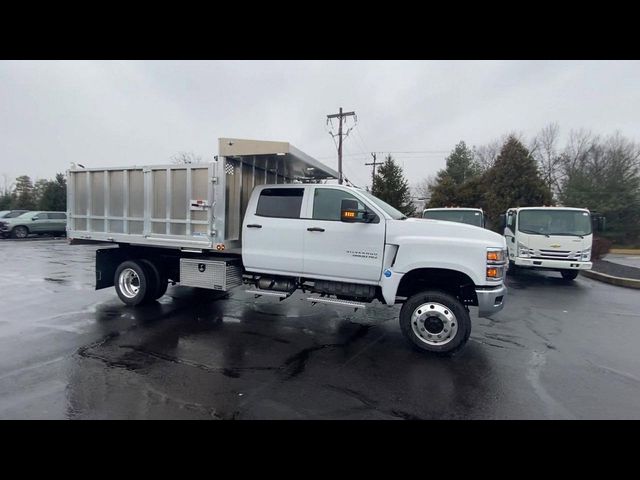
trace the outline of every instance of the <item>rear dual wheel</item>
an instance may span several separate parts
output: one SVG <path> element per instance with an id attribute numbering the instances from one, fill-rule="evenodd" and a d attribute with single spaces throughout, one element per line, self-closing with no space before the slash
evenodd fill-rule
<path id="1" fill-rule="evenodd" d="M 168 283 L 166 278 L 156 266 L 151 262 L 142 258 L 141 260 L 131 260 L 121 263 L 116 270 L 114 278 L 114 286 L 119 297 L 126 305 L 135 306 L 150 302 L 159 298 L 166 292 Z"/>

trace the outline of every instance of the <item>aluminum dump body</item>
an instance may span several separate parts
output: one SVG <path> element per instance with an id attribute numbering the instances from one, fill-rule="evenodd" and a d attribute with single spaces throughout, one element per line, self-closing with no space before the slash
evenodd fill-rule
<path id="1" fill-rule="evenodd" d="M 256 185 L 302 182 L 312 182 L 338 177 L 337 172 L 323 165 L 286 142 L 274 142 L 221 138 L 219 142 L 219 154 L 212 163 L 181 164 L 96 168 L 75 168 L 68 171 L 67 224 L 67 236 L 73 240 L 107 242 L 189 249 L 238 252 L 241 245 L 241 228 L 242 220 L 251 192 Z"/>

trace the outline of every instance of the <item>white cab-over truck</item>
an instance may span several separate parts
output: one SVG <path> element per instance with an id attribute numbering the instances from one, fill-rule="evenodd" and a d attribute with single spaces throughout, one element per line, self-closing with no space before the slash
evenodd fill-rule
<path id="1" fill-rule="evenodd" d="M 479 208 L 453 207 L 442 207 L 440 208 L 432 208 L 424 209 L 423 212 L 422 218 L 455 222 L 468 224 L 484 228 L 486 227 L 486 219 L 483 210 Z"/>
<path id="2" fill-rule="evenodd" d="M 591 213 L 586 209 L 563 207 L 522 207 L 509 209 L 501 218 L 507 245 L 510 264 L 518 268 L 543 269 L 557 271 L 567 280 L 575 280 L 580 270 L 592 269 L 591 252 L 593 238 Z"/>
<path id="3" fill-rule="evenodd" d="M 505 238 L 482 228 L 442 221 L 407 218 L 397 210 L 363 190 L 336 184 L 322 183 L 338 174 L 287 143 L 220 138 L 218 155 L 212 163 L 137 167 L 72 169 L 68 173 L 68 236 L 71 243 L 106 242 L 118 245 L 96 251 L 96 289 L 114 286 L 122 302 L 133 306 L 155 300 L 164 294 L 169 283 L 222 291 L 243 286 L 251 295 L 284 299 L 301 290 L 306 301 L 361 309 L 374 300 L 389 305 L 401 304 L 400 328 L 411 344 L 424 351 L 447 354 L 460 350 L 469 338 L 471 327 L 469 307 L 477 307 L 479 317 L 489 316 L 503 309 L 506 293 L 503 281 L 507 261 Z"/>

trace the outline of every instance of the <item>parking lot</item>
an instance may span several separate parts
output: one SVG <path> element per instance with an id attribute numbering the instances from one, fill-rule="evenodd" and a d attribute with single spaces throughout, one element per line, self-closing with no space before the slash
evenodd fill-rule
<path id="1" fill-rule="evenodd" d="M 640 418 L 640 316 L 638 291 L 607 285 L 581 276 L 569 284 L 556 273 L 527 272 L 508 278 L 509 293 L 505 309 L 491 318 L 478 319 L 472 309 L 473 330 L 467 347 L 454 358 L 440 358 L 413 351 L 403 338 L 397 320 L 398 308 L 374 304 L 356 312 L 336 307 L 307 304 L 299 293 L 284 302 L 266 298 L 255 299 L 238 288 L 225 298 L 183 287 L 171 287 L 158 303 L 140 308 L 124 307 L 112 289 L 94 291 L 94 246 L 71 246 L 63 239 L 0 240 L 2 309 L 0 316 L 0 419 L 61 419 L 513 419 L 606 419 Z"/>

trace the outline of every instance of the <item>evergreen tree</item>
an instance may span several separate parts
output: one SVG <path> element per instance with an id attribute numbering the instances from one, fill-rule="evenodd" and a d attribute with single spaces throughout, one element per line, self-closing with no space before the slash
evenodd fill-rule
<path id="1" fill-rule="evenodd" d="M 479 175 L 481 170 L 479 166 L 474 159 L 474 152 L 466 146 L 465 141 L 460 141 L 454 148 L 450 155 L 446 158 L 446 167 L 442 174 L 450 177 L 454 184 L 459 186 L 463 184 L 467 181 Z"/>
<path id="2" fill-rule="evenodd" d="M 42 210 L 57 211 L 66 211 L 66 198 L 67 194 L 66 179 L 62 173 L 58 173 L 53 181 L 48 181 L 42 193 L 40 200 L 39 207 Z"/>
<path id="3" fill-rule="evenodd" d="M 41 204 L 41 200 L 43 196 L 45 189 L 49 186 L 50 181 L 46 179 L 40 179 L 35 182 L 33 189 L 33 200 L 36 208 L 42 210 L 46 210 L 46 208 L 43 208 Z"/>
<path id="4" fill-rule="evenodd" d="M 16 178 L 15 187 L 12 193 L 11 208 L 16 209 L 34 210 L 36 207 L 34 196 L 34 187 L 30 177 L 26 175 L 23 175 Z"/>
<path id="5" fill-rule="evenodd" d="M 431 195 L 428 207 L 433 208 L 447 206 L 474 206 L 465 204 L 459 196 L 459 189 L 466 183 L 479 176 L 481 172 L 481 168 L 475 160 L 473 151 L 467 147 L 463 140 L 456 145 L 451 153 L 446 160 L 446 167 L 438 172 L 435 182 L 431 190 Z"/>
<path id="6" fill-rule="evenodd" d="M 498 216 L 511 207 L 539 206 L 552 204 L 552 199 L 548 188 L 539 173 L 537 163 L 528 150 L 515 136 L 509 136 L 502 147 L 500 153 L 496 159 L 494 165 L 486 172 L 484 184 L 486 189 L 484 201 L 485 210 L 492 224 L 497 225 Z"/>
<path id="7" fill-rule="evenodd" d="M 394 207 L 407 216 L 411 216 L 415 215 L 415 205 L 412 203 L 410 190 L 408 182 L 404 177 L 402 168 L 394 161 L 390 154 L 385 158 L 385 162 L 379 167 L 378 171 L 374 177 L 372 187 L 372 194 Z"/>
<path id="8" fill-rule="evenodd" d="M 7 210 L 11 209 L 11 202 L 12 198 L 10 193 L 4 193 L 0 194 L 0 210 Z"/>
<path id="9" fill-rule="evenodd" d="M 456 185 L 452 178 L 446 174 L 442 175 L 439 174 L 434 185 L 431 188 L 431 193 L 427 208 L 435 208 L 453 206 L 459 205 L 458 190 Z"/>

